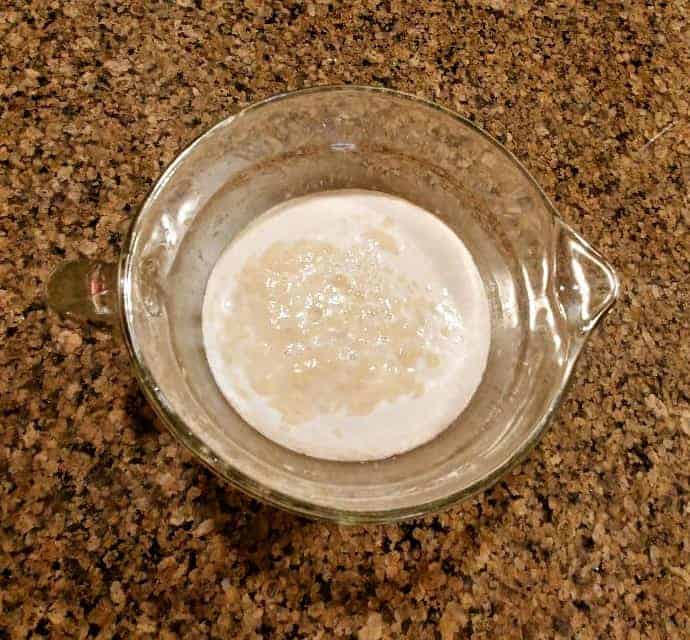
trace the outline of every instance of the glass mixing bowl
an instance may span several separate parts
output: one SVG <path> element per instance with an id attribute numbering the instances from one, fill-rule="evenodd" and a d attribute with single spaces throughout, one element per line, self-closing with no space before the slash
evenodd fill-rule
<path id="1" fill-rule="evenodd" d="M 470 122 L 441 107 L 412 96 L 378 88 L 343 86 L 316 88 L 278 96 L 248 107 L 219 123 L 184 150 L 163 174 L 141 207 L 123 247 L 119 266 L 88 262 L 67 263 L 56 271 L 48 286 L 48 301 L 54 310 L 120 325 L 130 351 L 134 369 L 145 395 L 173 434 L 212 470 L 253 497 L 302 514 L 348 523 L 395 521 L 439 510 L 491 485 L 534 446 L 558 404 L 585 340 L 617 296 L 617 278 L 611 266 L 562 220 L 529 173 L 506 149 Z M 314 192 L 348 188 L 374 189 L 404 198 L 435 214 L 456 232 L 475 258 L 491 307 L 491 348 L 485 375 L 469 406 L 441 435 L 419 448 L 383 461 L 352 463 L 328 461 L 303 456 L 266 439 L 241 419 L 221 394 L 207 364 L 202 341 L 201 310 L 206 281 L 220 253 L 247 224 L 277 203 Z"/>

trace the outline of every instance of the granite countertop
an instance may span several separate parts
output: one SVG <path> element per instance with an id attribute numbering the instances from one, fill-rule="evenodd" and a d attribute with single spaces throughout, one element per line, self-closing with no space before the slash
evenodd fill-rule
<path id="1" fill-rule="evenodd" d="M 192 1 L 8 0 L 0 11 L 0 574 L 0 638 L 397 638 L 450 640 L 454 638 L 690 638 L 690 94 L 690 7 L 687 0 L 565 3 L 551 1 L 361 2 L 347 9 L 337 2 Z M 196 135 L 243 104 L 285 90 L 325 83 L 381 84 L 435 99 L 485 127 L 528 165 L 567 220 L 611 260 L 623 280 L 620 301 L 587 347 L 572 386 L 547 436 L 525 462 L 491 490 L 443 514 L 400 525 L 348 528 L 306 521 L 244 498 L 193 461 L 157 422 L 137 389 L 124 348 L 105 331 L 60 320 L 45 308 L 42 289 L 53 266 L 82 255 L 113 261 L 136 208 L 167 162 Z"/>

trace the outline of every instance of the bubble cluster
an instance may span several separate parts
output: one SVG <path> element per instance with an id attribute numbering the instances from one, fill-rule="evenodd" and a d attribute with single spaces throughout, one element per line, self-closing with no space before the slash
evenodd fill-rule
<path id="1" fill-rule="evenodd" d="M 225 348 L 229 359 L 243 372 L 251 388 L 279 413 L 286 424 L 300 424 L 321 415 L 341 412 L 353 416 L 367 415 L 380 404 L 403 396 L 418 397 L 424 390 L 425 373 L 441 364 L 444 341 L 456 339 L 461 325 L 458 313 L 445 289 L 437 292 L 419 284 L 392 267 L 384 254 L 398 254 L 397 240 L 382 229 L 371 229 L 343 247 L 324 241 L 305 239 L 291 243 L 276 242 L 261 254 L 248 260 L 237 277 L 226 314 Z"/>

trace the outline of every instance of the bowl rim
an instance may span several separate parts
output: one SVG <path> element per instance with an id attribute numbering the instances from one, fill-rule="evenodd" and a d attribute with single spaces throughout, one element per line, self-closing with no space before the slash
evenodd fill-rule
<path id="1" fill-rule="evenodd" d="M 569 228 L 539 184 L 519 159 L 496 139 L 470 120 L 439 104 L 417 95 L 383 87 L 341 84 L 337 85 L 322 85 L 280 93 L 255 102 L 224 118 L 191 141 L 167 166 L 145 197 L 132 220 L 121 250 L 118 268 L 119 315 L 120 327 L 138 382 L 146 398 L 166 427 L 177 440 L 213 473 L 251 497 L 273 506 L 313 519 L 348 524 L 391 523 L 436 513 L 486 490 L 526 458 L 540 440 L 573 379 L 571 375 L 587 339 L 613 305 L 618 295 L 619 285 L 615 271 L 604 258 L 576 233 L 578 240 L 607 267 L 612 278 L 613 288 L 610 299 L 591 325 L 575 342 L 567 356 L 557 388 L 541 417 L 533 425 L 529 434 L 510 456 L 481 478 L 464 488 L 438 499 L 400 508 L 363 511 L 334 508 L 310 502 L 268 487 L 216 457 L 201 438 L 190 431 L 158 389 L 154 376 L 142 361 L 141 351 L 131 328 L 131 285 L 133 265 L 133 250 L 143 213 L 155 199 L 177 168 L 205 139 L 243 114 L 283 100 L 310 94 L 342 92 L 376 93 L 410 101 L 449 116 L 477 133 L 517 166 L 539 194 L 548 210 L 564 227 Z"/>

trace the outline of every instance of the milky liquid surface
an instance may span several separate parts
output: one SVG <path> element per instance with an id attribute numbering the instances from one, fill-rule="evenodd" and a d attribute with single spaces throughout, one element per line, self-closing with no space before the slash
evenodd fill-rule
<path id="1" fill-rule="evenodd" d="M 489 305 L 477 267 L 462 241 L 436 217 L 407 201 L 373 191 L 349 190 L 325 192 L 287 201 L 265 213 L 230 243 L 209 276 L 203 304 L 203 334 L 208 363 L 221 392 L 246 421 L 265 436 L 288 448 L 314 457 L 348 461 L 382 459 L 415 448 L 442 432 L 466 407 L 483 377 L 490 341 Z"/>

